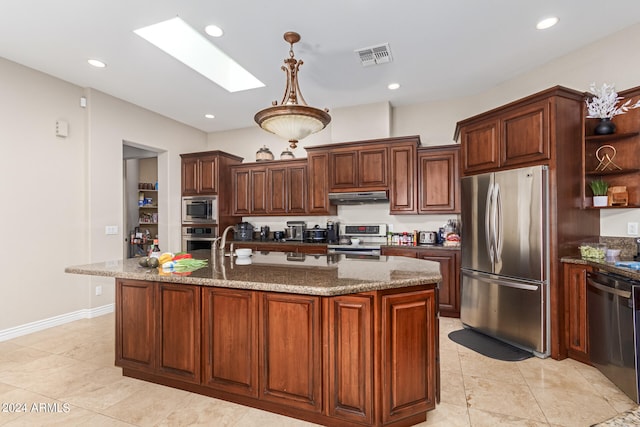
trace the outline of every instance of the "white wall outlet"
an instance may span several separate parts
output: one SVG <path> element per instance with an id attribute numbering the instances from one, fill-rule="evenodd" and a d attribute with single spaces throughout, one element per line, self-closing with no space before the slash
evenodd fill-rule
<path id="1" fill-rule="evenodd" d="M 95 295 L 98 296 L 102 295 L 102 287 L 103 286 L 100 285 L 96 286 L 95 291 Z"/>
<path id="2" fill-rule="evenodd" d="M 630 222 L 628 223 L 627 224 L 627 234 L 630 235 L 638 235 L 638 223 L 636 222 Z"/>
<path id="3" fill-rule="evenodd" d="M 105 229 L 105 234 L 108 235 L 113 235 L 118 234 L 118 227 L 117 225 L 113 225 L 111 226 L 106 226 Z"/>

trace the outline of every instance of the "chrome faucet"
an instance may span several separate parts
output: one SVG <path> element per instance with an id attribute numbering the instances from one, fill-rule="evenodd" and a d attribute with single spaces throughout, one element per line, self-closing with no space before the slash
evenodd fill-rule
<path id="1" fill-rule="evenodd" d="M 226 227 L 222 234 L 222 236 L 219 242 L 218 241 L 219 246 L 218 246 L 222 253 L 226 255 L 225 252 L 226 241 L 227 235 L 229 231 L 234 229 L 236 227 L 232 226 L 227 226 L 229 227 Z M 230 256 L 233 256 L 233 241 L 230 246 Z M 212 247 L 216 246 L 215 245 L 215 241 L 214 244 Z"/>

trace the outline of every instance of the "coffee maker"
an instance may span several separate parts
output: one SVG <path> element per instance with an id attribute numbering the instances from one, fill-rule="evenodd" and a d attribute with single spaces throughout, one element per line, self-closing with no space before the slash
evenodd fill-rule
<path id="1" fill-rule="evenodd" d="M 285 240 L 290 241 L 297 241 L 301 242 L 304 241 L 304 235 L 306 228 L 306 223 L 303 221 L 288 221 L 287 223 L 286 236 Z"/>
<path id="2" fill-rule="evenodd" d="M 337 244 L 339 241 L 339 224 L 330 220 L 328 221 L 327 222 L 326 228 L 327 232 L 326 235 L 327 243 L 330 244 Z"/>

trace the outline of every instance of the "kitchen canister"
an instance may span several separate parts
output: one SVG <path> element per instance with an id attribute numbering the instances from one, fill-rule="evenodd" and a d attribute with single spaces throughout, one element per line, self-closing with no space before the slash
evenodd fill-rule
<path id="1" fill-rule="evenodd" d="M 265 161 L 274 160 L 274 156 L 272 152 L 265 145 L 257 151 L 256 156 L 256 161 Z"/>
<path id="2" fill-rule="evenodd" d="M 293 152 L 288 149 L 287 149 L 283 151 L 280 156 L 280 160 L 284 160 L 295 159 L 295 154 L 294 156 Z"/>

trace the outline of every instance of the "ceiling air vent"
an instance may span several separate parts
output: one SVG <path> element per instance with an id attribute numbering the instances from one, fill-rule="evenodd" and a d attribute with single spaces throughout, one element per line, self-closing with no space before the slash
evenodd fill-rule
<path id="1" fill-rule="evenodd" d="M 362 66 L 369 66 L 391 62 L 392 58 L 390 50 L 388 43 L 384 44 L 355 50 L 355 51 L 359 56 Z"/>

